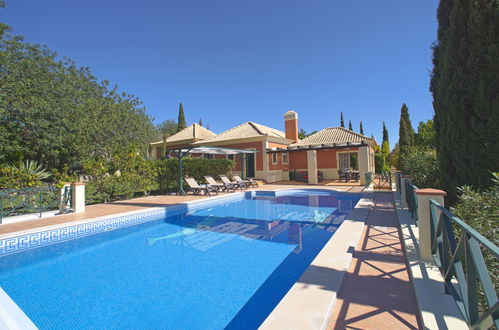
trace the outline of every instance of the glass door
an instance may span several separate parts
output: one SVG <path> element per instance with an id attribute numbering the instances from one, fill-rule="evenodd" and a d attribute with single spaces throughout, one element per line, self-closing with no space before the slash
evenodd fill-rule
<path id="1" fill-rule="evenodd" d="M 342 170 L 349 170 L 350 168 L 350 154 L 348 153 L 340 153 L 339 156 L 339 169 Z"/>

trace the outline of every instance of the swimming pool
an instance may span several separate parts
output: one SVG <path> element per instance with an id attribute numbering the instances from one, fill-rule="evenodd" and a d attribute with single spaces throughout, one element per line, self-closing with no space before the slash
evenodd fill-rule
<path id="1" fill-rule="evenodd" d="M 329 240 L 360 199 L 360 195 L 321 190 L 288 190 L 275 192 L 251 192 L 194 203 L 187 210 L 179 208 L 166 217 L 120 228 L 113 227 L 94 235 L 89 235 L 33 249 L 23 250 L 0 257 L 0 286 L 40 329 L 95 328 L 190 328 L 194 329 L 257 328 L 271 312 Z"/>

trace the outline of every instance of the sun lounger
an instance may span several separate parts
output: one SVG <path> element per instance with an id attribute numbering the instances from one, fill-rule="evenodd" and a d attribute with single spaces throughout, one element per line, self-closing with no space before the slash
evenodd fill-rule
<path id="1" fill-rule="evenodd" d="M 217 189 L 208 185 L 199 185 L 194 178 L 190 177 L 184 178 L 187 183 L 190 189 L 193 193 L 194 195 L 198 195 L 202 192 L 203 192 L 208 195 L 212 192 L 218 193 Z"/>
<path id="2" fill-rule="evenodd" d="M 258 184 L 253 179 L 249 179 L 245 180 L 241 179 L 241 177 L 237 175 L 232 176 L 234 177 L 235 181 L 241 184 L 241 183 L 246 185 L 246 187 L 250 187 L 248 186 L 254 187 L 258 187 Z"/>
<path id="3" fill-rule="evenodd" d="M 214 180 L 212 176 L 204 176 L 205 180 L 207 181 L 210 186 L 215 187 L 218 189 L 222 191 L 225 190 L 228 192 L 233 191 L 235 191 L 236 188 L 232 184 L 220 183 Z"/>
<path id="4" fill-rule="evenodd" d="M 247 187 L 246 186 L 237 182 L 232 182 L 228 179 L 226 175 L 219 175 L 220 178 L 224 184 L 231 185 L 235 188 L 241 188 L 239 189 L 244 190 L 242 189 Z"/>

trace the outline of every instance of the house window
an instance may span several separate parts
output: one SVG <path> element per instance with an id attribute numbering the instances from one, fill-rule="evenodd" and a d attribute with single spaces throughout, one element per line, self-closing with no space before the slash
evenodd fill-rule
<path id="1" fill-rule="evenodd" d="M 284 164 L 288 164 L 289 162 L 288 153 L 283 153 L 282 156 L 282 163 Z"/>
<path id="2" fill-rule="evenodd" d="M 214 155 L 212 154 L 204 154 L 204 159 L 214 159 Z"/>
<path id="3" fill-rule="evenodd" d="M 229 155 L 227 155 L 227 159 L 232 160 L 234 160 L 234 156 L 236 155 L 231 154 Z"/>
<path id="4" fill-rule="evenodd" d="M 273 153 L 271 154 L 272 156 L 272 164 L 275 164 L 273 165 L 277 164 L 277 153 Z"/>

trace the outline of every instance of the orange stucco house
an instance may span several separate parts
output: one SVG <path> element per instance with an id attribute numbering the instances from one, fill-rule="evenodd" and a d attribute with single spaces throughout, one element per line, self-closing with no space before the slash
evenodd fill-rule
<path id="1" fill-rule="evenodd" d="M 298 114 L 294 111 L 287 111 L 284 116 L 285 132 L 252 122 L 247 122 L 223 132 L 218 135 L 199 125 L 194 124 L 171 136 L 165 141 L 159 141 L 151 144 L 151 156 L 158 159 L 164 155 L 164 148 L 171 149 L 185 147 L 208 146 L 255 150 L 256 154 L 248 154 L 243 157 L 228 155 L 203 155 L 214 158 L 229 158 L 236 161 L 236 172 L 240 173 L 242 167 L 246 177 L 258 178 L 270 182 L 288 180 L 290 171 L 304 171 L 321 172 L 324 179 L 338 179 L 338 169 L 356 168 L 360 173 L 360 182 L 363 183 L 365 173 L 374 171 L 374 149 L 376 145 L 375 140 L 341 127 L 326 128 L 302 140 L 298 139 Z M 192 154 L 194 158 L 204 156 Z M 309 183 L 315 182 L 313 177 Z"/>

